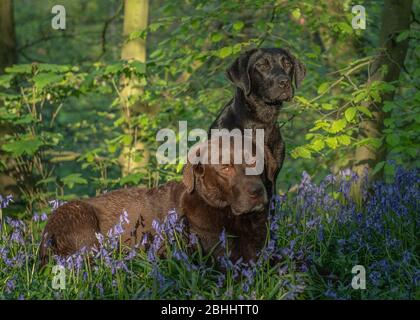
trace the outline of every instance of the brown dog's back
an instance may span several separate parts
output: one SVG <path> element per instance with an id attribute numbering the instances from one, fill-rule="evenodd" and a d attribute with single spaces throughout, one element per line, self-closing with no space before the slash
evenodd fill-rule
<path id="1" fill-rule="evenodd" d="M 122 189 L 107 193 L 91 199 L 70 201 L 56 209 L 49 219 L 43 233 L 40 249 L 41 263 L 46 264 L 50 252 L 63 256 L 72 254 L 84 247 L 88 248 L 97 244 L 96 233 L 105 234 L 119 222 L 123 212 L 127 212 L 129 222 L 123 225 L 124 231 L 122 238 L 123 243 L 132 246 L 142 241 L 143 234 L 152 232 L 152 223 L 154 219 L 163 220 L 170 209 L 179 209 L 179 203 L 185 187 L 182 183 L 172 182 L 153 189 L 139 188 Z"/>

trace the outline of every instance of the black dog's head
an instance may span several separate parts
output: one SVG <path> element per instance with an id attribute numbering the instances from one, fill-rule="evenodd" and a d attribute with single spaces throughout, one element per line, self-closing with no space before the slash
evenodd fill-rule
<path id="1" fill-rule="evenodd" d="M 279 105 L 283 101 L 290 101 L 294 94 L 293 81 L 297 89 L 306 74 L 306 69 L 302 62 L 295 58 L 288 49 L 270 48 L 263 48 L 261 49 L 252 49 L 247 51 L 237 58 L 227 71 L 227 76 L 231 82 L 243 91 L 246 96 L 253 95 L 268 105 Z"/>

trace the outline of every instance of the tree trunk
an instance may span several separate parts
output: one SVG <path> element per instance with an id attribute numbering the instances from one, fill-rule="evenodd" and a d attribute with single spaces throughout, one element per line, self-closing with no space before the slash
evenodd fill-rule
<path id="1" fill-rule="evenodd" d="M 14 20 L 12 0 L 1 0 L 0 3 L 0 74 L 4 73 L 5 68 L 17 62 L 16 53 L 16 42 L 14 24 Z"/>
<path id="2" fill-rule="evenodd" d="M 4 73 L 6 67 L 13 65 L 17 62 L 15 28 L 12 0 L 0 0 L 0 75 Z M 16 185 L 16 181 L 11 177 L 5 174 L 0 174 L 0 194 L 8 194 L 14 192 L 14 188 Z M 1 137 L 11 131 L 10 127 L 6 125 L 0 126 L 0 146 L 2 141 Z M 0 159 L 1 160 L 5 161 L 2 155 Z"/>
<path id="3" fill-rule="evenodd" d="M 408 39 L 400 42 L 395 41 L 400 32 L 410 29 L 410 19 L 412 4 L 413 0 L 385 0 L 382 15 L 382 23 L 379 41 L 379 48 L 378 56 L 373 62 L 371 66 L 368 81 L 368 85 L 375 81 L 393 82 L 398 80 L 403 67 L 408 47 Z M 373 115 L 371 119 L 365 120 L 360 123 L 358 135 L 360 139 L 373 138 L 383 138 L 384 119 L 389 115 L 383 109 L 383 102 L 392 100 L 396 91 L 381 94 L 381 103 L 371 103 L 367 105 Z M 375 148 L 369 145 L 364 145 L 360 146 L 356 149 L 355 156 L 354 171 L 361 176 L 368 172 L 378 163 L 386 159 L 386 150 L 384 142 L 380 148 Z M 388 72 L 383 72 L 382 65 Z"/>
<path id="4" fill-rule="evenodd" d="M 132 143 L 124 146 L 119 160 L 123 176 L 125 176 L 133 172 L 133 169 L 143 168 L 150 158 L 145 145 L 141 141 L 137 141 L 137 130 L 131 124 L 131 118 L 141 112 L 149 112 L 137 101 L 136 97 L 140 96 L 142 92 L 142 88 L 138 81 L 132 78 L 123 80 L 123 88 L 121 92 L 121 96 L 123 101 L 127 126 L 124 129 L 124 134 L 132 136 Z M 146 29 L 148 24 L 149 0 L 125 0 L 124 5 L 124 14 L 123 33 L 124 43 L 122 49 L 121 58 L 124 60 L 135 60 L 146 63 L 146 40 L 138 38 L 130 41 L 125 41 L 131 33 L 135 31 L 140 31 Z M 142 161 L 133 161 L 136 154 L 142 154 Z"/>

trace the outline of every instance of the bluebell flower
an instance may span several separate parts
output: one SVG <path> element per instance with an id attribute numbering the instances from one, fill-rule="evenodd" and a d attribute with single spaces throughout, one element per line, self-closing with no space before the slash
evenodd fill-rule
<path id="1" fill-rule="evenodd" d="M 223 229 L 219 237 L 220 245 L 221 243 L 222 248 L 226 248 L 226 232 L 224 228 Z"/>
<path id="2" fill-rule="evenodd" d="M 14 281 L 14 279 L 10 279 L 6 281 L 6 285 L 5 290 L 6 288 L 6 293 L 10 294 L 11 293 L 16 289 L 15 279 Z"/>
<path id="3" fill-rule="evenodd" d="M 147 233 L 145 233 L 142 238 L 141 243 L 142 246 L 146 246 L 148 243 L 149 234 Z"/>
<path id="4" fill-rule="evenodd" d="M 407 264 L 411 261 L 412 257 L 412 253 L 406 250 L 405 252 L 404 250 L 402 257 L 403 255 L 403 260 L 402 260 L 404 264 Z"/>
<path id="5" fill-rule="evenodd" d="M 369 274 L 369 279 L 370 279 L 372 284 L 375 286 L 379 286 L 381 278 L 381 274 L 377 271 L 374 271 Z"/>
<path id="6" fill-rule="evenodd" d="M 222 288 L 224 286 L 225 276 L 224 274 L 220 274 L 217 278 L 217 286 L 218 288 Z"/>
<path id="7" fill-rule="evenodd" d="M 198 244 L 198 238 L 196 234 L 191 232 L 189 235 L 189 244 L 190 246 L 194 246 Z"/>
<path id="8" fill-rule="evenodd" d="M 4 196 L 0 195 L 0 209 L 4 209 L 8 207 L 9 206 L 12 201 L 13 203 L 13 196 L 11 195 L 9 195 L 4 198 L 2 197 Z"/>
<path id="9" fill-rule="evenodd" d="M 36 213 L 35 212 L 32 218 L 32 219 L 34 222 L 38 222 L 40 220 L 40 216 Z"/>
<path id="10" fill-rule="evenodd" d="M 57 200 L 52 200 L 50 201 L 49 202 L 49 203 L 51 206 L 53 210 L 53 211 L 57 209 L 59 207 L 66 203 L 65 201 Z"/>
<path id="11" fill-rule="evenodd" d="M 96 288 L 98 289 L 100 296 L 103 296 L 104 294 L 104 289 L 102 284 L 101 283 L 97 283 L 99 284 L 96 284 Z"/>

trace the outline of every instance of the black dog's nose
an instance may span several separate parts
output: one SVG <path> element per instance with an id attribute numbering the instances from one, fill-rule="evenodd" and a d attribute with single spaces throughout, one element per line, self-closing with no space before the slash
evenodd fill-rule
<path id="1" fill-rule="evenodd" d="M 264 191 L 263 186 L 259 184 L 253 184 L 255 185 L 251 185 L 248 189 L 248 192 L 251 197 L 255 197 L 256 198 L 262 196 L 262 195 Z"/>
<path id="2" fill-rule="evenodd" d="M 289 82 L 288 80 L 284 79 L 285 80 L 280 80 L 279 82 L 279 86 L 282 88 L 284 88 L 288 86 Z"/>

